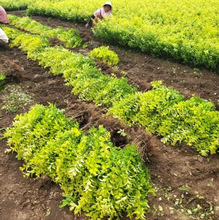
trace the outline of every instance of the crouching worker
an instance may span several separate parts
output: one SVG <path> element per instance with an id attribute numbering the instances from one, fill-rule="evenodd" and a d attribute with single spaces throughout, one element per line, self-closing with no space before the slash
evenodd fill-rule
<path id="1" fill-rule="evenodd" d="M 9 22 L 9 20 L 6 12 L 4 8 L 0 6 L 0 23 L 4 24 L 8 24 Z"/>
<path id="2" fill-rule="evenodd" d="M 99 18 L 101 20 L 102 20 L 106 17 L 112 17 L 112 10 L 113 10 L 111 2 L 107 1 L 103 6 L 103 7 L 94 12 L 94 13 L 90 18 L 86 25 L 85 26 L 87 29 L 90 26 L 94 27 L 96 23 L 98 23 Z"/>

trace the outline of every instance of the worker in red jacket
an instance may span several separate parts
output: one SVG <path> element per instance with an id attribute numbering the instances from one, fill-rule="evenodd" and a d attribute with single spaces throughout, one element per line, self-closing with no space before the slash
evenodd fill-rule
<path id="1" fill-rule="evenodd" d="M 87 29 L 90 26 L 94 27 L 94 25 L 98 22 L 98 18 L 99 20 L 103 20 L 106 17 L 112 17 L 112 10 L 113 10 L 111 2 L 107 1 L 103 6 L 103 7 L 95 11 L 93 15 L 91 16 L 89 20 L 85 26 Z"/>
<path id="2" fill-rule="evenodd" d="M 8 24 L 9 22 L 7 14 L 5 10 L 1 5 L 0 7 L 0 23 L 4 24 Z"/>

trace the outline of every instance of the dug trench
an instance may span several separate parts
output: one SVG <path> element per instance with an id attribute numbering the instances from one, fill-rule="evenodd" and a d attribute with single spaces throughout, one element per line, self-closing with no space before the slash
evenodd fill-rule
<path id="1" fill-rule="evenodd" d="M 20 85 L 25 91 L 33 96 L 33 101 L 31 105 L 38 103 L 46 105 L 50 102 L 56 105 L 58 108 L 65 109 L 66 115 L 76 118 L 79 123 L 81 128 L 86 132 L 91 126 L 96 126 L 103 125 L 111 134 L 112 142 L 117 146 L 123 147 L 134 142 L 138 145 L 139 150 L 145 162 L 145 166 L 150 169 L 151 177 L 151 181 L 157 190 L 156 197 L 150 195 L 149 200 L 150 209 L 145 218 L 153 220 L 158 219 L 191 219 L 190 215 L 199 220 L 198 214 L 205 214 L 204 219 L 219 219 L 218 201 L 219 195 L 219 162 L 218 164 L 219 155 L 210 156 L 209 158 L 204 158 L 198 155 L 194 149 L 183 144 L 173 147 L 162 144 L 159 137 L 146 133 L 144 129 L 136 126 L 128 127 L 122 124 L 117 120 L 111 117 L 104 117 L 105 110 L 100 108 L 95 107 L 92 103 L 82 102 L 75 96 L 71 92 L 71 88 L 64 86 L 64 82 L 61 77 L 50 74 L 47 69 L 40 68 L 36 62 L 27 60 L 26 55 L 16 48 L 12 49 L 8 47 L 0 47 L 0 67 L 1 71 L 7 74 L 7 84 L 12 85 Z M 12 220 L 16 219 L 21 220 L 31 219 L 35 220 L 44 219 L 58 220 L 79 219 L 86 219 L 85 215 L 75 216 L 66 208 L 60 209 L 58 207 L 62 199 L 62 193 L 58 186 L 53 183 L 45 176 L 39 179 L 32 178 L 28 179 L 23 178 L 21 171 L 18 170 L 23 161 L 17 161 L 14 154 L 5 154 L 4 152 L 7 147 L 6 140 L 0 140 L 0 212 L 1 220 Z M 15 114 L 6 113 L 0 109 L 0 131 L 2 136 L 5 128 L 12 125 L 13 118 L 16 114 L 25 112 L 29 110 L 30 105 L 20 110 Z M 4 94 L 0 93 L 0 104 L 2 107 Z M 123 137 L 118 132 L 124 130 L 127 136 Z M 196 211 L 197 206 L 202 210 Z M 215 214 L 210 214 L 213 210 Z M 138 80 L 138 74 L 135 79 Z"/>

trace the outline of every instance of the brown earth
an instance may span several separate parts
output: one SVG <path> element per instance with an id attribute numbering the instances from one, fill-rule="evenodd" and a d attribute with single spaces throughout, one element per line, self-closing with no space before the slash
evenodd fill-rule
<path id="1" fill-rule="evenodd" d="M 105 117 L 103 109 L 95 107 L 92 103 L 82 102 L 75 96 L 71 94 L 71 88 L 65 86 L 62 78 L 49 73 L 35 62 L 27 60 L 25 54 L 16 48 L 12 49 L 0 46 L 0 68 L 7 76 L 7 84 L 14 85 L 20 85 L 25 91 L 33 96 L 33 104 L 37 103 L 46 104 L 50 102 L 66 110 L 66 114 L 77 119 L 82 129 L 86 130 L 93 126 L 97 126 L 101 124 L 110 131 L 112 139 L 115 145 L 122 147 L 134 141 L 138 146 L 152 177 L 151 181 L 157 189 L 156 197 L 151 195 L 149 199 L 150 211 L 146 214 L 147 219 L 155 220 L 160 219 L 164 220 L 171 219 L 191 219 L 188 215 L 196 219 L 200 219 L 195 212 L 198 204 L 202 209 L 198 212 L 206 215 L 203 219 L 219 220 L 219 155 L 215 155 L 208 158 L 199 157 L 197 152 L 184 144 L 174 147 L 163 145 L 158 137 L 146 133 L 143 128 L 135 127 L 127 127 L 111 117 Z M 0 220 L 30 220 L 49 219 L 53 220 L 86 219 L 85 215 L 75 216 L 66 208 L 58 209 L 62 199 L 61 190 L 45 176 L 39 179 L 24 179 L 19 169 L 22 163 L 15 158 L 16 154 L 5 154 L 4 152 L 7 147 L 6 140 L 0 140 Z M 160 60 L 134 52 L 112 47 L 119 53 L 120 59 L 119 70 L 124 70 L 128 72 L 127 76 L 133 84 L 139 85 L 140 91 L 150 89 L 149 83 L 153 80 L 163 80 L 165 85 L 169 85 L 180 91 L 188 97 L 195 93 L 206 99 L 211 99 L 216 103 L 218 98 L 219 90 L 218 86 L 219 76 L 207 71 L 199 71 L 195 74 L 193 69 L 182 65 Z M 11 125 L 15 114 L 10 114 L 0 110 L 0 135 L 2 135 L 5 128 Z M 90 31 L 79 25 L 78 29 L 88 41 L 88 49 L 101 45 L 92 35 Z M 53 19 L 34 17 L 36 19 L 55 27 L 59 25 L 75 27 L 75 25 L 70 23 Z M 128 138 L 118 135 L 118 130 L 125 129 Z M 4 94 L 0 92 L 0 108 L 1 108 Z M 28 106 L 16 113 L 26 112 L 30 106 Z M 109 71 L 109 67 L 101 64 L 105 72 Z M 78 49 L 85 54 L 88 50 Z M 44 216 L 49 210 L 51 215 Z M 211 210 L 215 213 L 207 215 Z"/>

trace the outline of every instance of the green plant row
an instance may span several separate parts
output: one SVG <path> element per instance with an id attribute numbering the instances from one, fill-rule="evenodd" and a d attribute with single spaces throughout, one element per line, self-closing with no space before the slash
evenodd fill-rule
<path id="1" fill-rule="evenodd" d="M 127 84 L 127 79 L 123 78 L 120 79 L 103 75 L 100 70 L 96 68 L 95 63 L 89 58 L 77 53 L 73 53 L 61 47 L 48 47 L 46 40 L 41 40 L 39 36 L 24 35 L 20 35 L 13 41 L 12 45 L 23 48 L 21 49 L 28 52 L 28 58 L 38 60 L 40 65 L 51 68 L 51 72 L 55 74 L 63 74 L 67 84 L 73 87 L 73 93 L 78 94 L 81 99 L 92 101 L 99 105 L 109 108 L 109 113 L 129 124 L 138 124 L 145 127 L 147 131 L 163 136 L 162 140 L 166 143 L 170 143 L 174 145 L 179 142 L 186 142 L 188 145 L 196 147 L 197 151 L 202 155 L 214 154 L 218 152 L 219 146 L 219 113 L 215 108 L 213 103 L 199 98 L 195 96 L 190 99 L 185 101 L 183 96 L 178 92 L 170 87 L 163 86 L 159 81 L 153 83 L 153 90 L 144 93 L 138 92 Z M 36 44 L 33 42 L 36 37 Z"/>
<path id="2" fill-rule="evenodd" d="M 71 52 L 61 47 L 47 47 L 43 52 L 39 54 L 37 58 L 42 66 L 51 68 L 51 72 L 55 74 L 63 74 L 66 84 L 73 87 L 72 92 L 77 95 L 79 95 L 80 99 L 88 101 L 92 101 L 99 106 L 107 107 L 108 108 L 112 106 L 114 102 L 118 101 L 122 99 L 129 94 L 133 94 L 136 93 L 137 89 L 132 87 L 127 83 L 128 79 L 126 78 L 120 78 L 111 77 L 102 73 L 100 69 L 97 69 L 95 62 L 91 59 L 81 54 Z"/>
<path id="3" fill-rule="evenodd" d="M 6 9 L 4 10 L 10 11 L 19 10 L 23 10 L 27 9 L 30 4 L 35 4 L 37 0 L 15 0 L 17 1 L 13 0 L 0 0 L 0 5 Z M 45 2 L 53 4 L 53 3 L 57 2 L 61 2 L 63 0 L 42 0 Z"/>
<path id="4" fill-rule="evenodd" d="M 15 0 L 17 1 L 11 0 L 0 0 L 0 5 L 5 8 L 5 10 L 9 11 L 16 10 L 22 10 L 27 9 L 28 4 L 32 1 L 30 0 Z"/>
<path id="5" fill-rule="evenodd" d="M 81 21 L 85 22 L 94 12 L 99 6 L 99 2 L 94 1 L 90 1 L 88 2 L 87 0 L 83 2 L 79 1 L 71 1 L 73 0 L 67 1 L 62 1 L 58 0 L 54 2 L 50 0 L 37 0 L 30 4 L 29 4 L 27 12 L 28 15 L 38 15 L 55 17 L 63 20 L 67 20 L 77 22 L 81 22 Z M 82 9 L 81 4 L 83 4 L 83 8 Z"/>
<path id="6" fill-rule="evenodd" d="M 141 51 L 151 55 L 155 57 L 169 58 L 178 62 L 189 65 L 195 67 L 206 68 L 219 74 L 219 51 L 218 36 L 215 36 L 214 39 L 201 38 L 195 39 L 200 33 L 192 39 L 181 35 L 186 35 L 186 33 L 182 33 L 174 34 L 176 36 L 169 36 L 165 33 L 163 33 L 162 26 L 160 30 L 158 27 L 149 28 L 152 30 L 150 31 L 144 27 L 141 28 L 137 25 L 134 27 L 135 20 L 132 25 L 129 21 L 125 21 L 121 18 L 120 23 L 117 18 L 108 19 L 106 22 L 99 22 L 95 29 L 93 29 L 94 35 L 103 39 L 110 43 L 116 42 L 120 45 L 125 46 L 136 49 L 140 49 Z M 174 32 L 176 28 L 171 26 L 167 29 L 172 29 L 168 32 Z"/>
<path id="7" fill-rule="evenodd" d="M 12 46 L 20 47 L 23 51 L 27 52 L 27 57 L 34 60 L 38 60 L 40 65 L 51 68 L 51 72 L 55 74 L 63 74 L 66 81 L 68 85 L 73 86 L 73 93 L 79 95 L 82 100 L 94 101 L 98 105 L 107 107 L 111 107 L 114 102 L 124 98 L 125 95 L 131 94 L 136 92 L 137 90 L 128 85 L 126 77 L 120 79 L 102 74 L 101 70 L 97 69 L 96 65 L 94 61 L 88 57 L 83 56 L 82 54 L 70 52 L 62 47 L 49 47 L 49 43 L 47 39 L 39 36 L 27 34 L 17 31 L 21 34 L 18 36 L 12 34 L 12 37 L 17 37 L 12 41 Z M 11 28 L 3 28 L 10 38 Z"/>
<path id="8" fill-rule="evenodd" d="M 22 115 L 16 116 L 13 127 L 9 128 L 4 135 L 8 139 L 8 143 L 13 151 L 17 152 L 17 158 L 25 162 L 21 170 L 25 172 L 27 177 L 35 175 L 39 177 L 43 174 L 49 175 L 55 183 L 59 184 L 64 192 L 64 198 L 62 206 L 69 205 L 71 210 L 78 214 L 84 211 L 92 219 L 101 219 L 105 217 L 109 219 L 118 218 L 126 212 L 128 217 L 136 217 L 136 219 L 145 219 L 144 215 L 148 207 L 147 198 L 149 193 L 154 192 L 149 182 L 150 178 L 149 170 L 145 168 L 135 145 L 128 146 L 122 150 L 114 146 L 110 139 L 110 133 L 101 126 L 98 129 L 93 127 L 86 134 L 79 129 L 78 123 L 71 119 L 66 118 L 62 111 L 50 104 L 49 107 L 38 105 L 33 106 L 29 112 Z"/>
<path id="9" fill-rule="evenodd" d="M 79 35 L 79 32 L 74 29 L 66 30 L 62 27 L 59 27 L 55 29 L 52 28 L 44 25 L 28 17 L 20 17 L 13 15 L 8 15 L 9 19 L 11 25 L 34 34 L 39 34 L 43 37 L 53 38 L 57 38 L 64 43 L 67 48 L 77 47 L 82 45 L 82 41 Z M 119 61 L 118 55 L 113 51 L 109 50 L 109 47 L 102 46 L 98 48 L 96 48 L 90 52 L 90 57 L 97 60 L 102 61 L 110 65 L 117 65 Z"/>
<path id="10" fill-rule="evenodd" d="M 107 65 L 111 65 L 116 66 L 119 62 L 119 58 L 117 53 L 109 49 L 109 46 L 105 47 L 107 46 L 103 46 L 96 48 L 91 51 L 89 55 L 92 59 L 95 59 L 103 62 L 109 64 Z"/>
<path id="11" fill-rule="evenodd" d="M 146 128 L 146 130 L 163 137 L 162 140 L 165 143 L 170 143 L 174 145 L 177 143 L 185 142 L 190 146 L 195 146 L 197 150 L 201 155 L 206 156 L 209 154 L 216 154 L 219 150 L 219 113 L 216 109 L 213 103 L 202 99 L 196 96 L 194 96 L 188 100 L 184 100 L 184 97 L 178 92 L 169 87 L 163 86 L 160 81 L 152 83 L 153 90 L 143 93 L 139 92 L 128 96 L 120 101 L 115 103 L 109 111 L 115 117 L 129 124 L 137 124 Z"/>
<path id="12" fill-rule="evenodd" d="M 217 0 L 211 0 L 207 1 L 203 0 L 198 1 L 194 0 L 132 0 L 128 1 L 124 0 L 114 0 L 113 3 L 114 8 L 113 12 L 114 16 L 111 18 L 99 23 L 93 30 L 95 35 L 108 41 L 132 48 L 137 48 L 146 53 L 163 58 L 169 58 L 187 64 L 198 67 L 203 67 L 219 73 L 219 41 L 218 37 L 219 23 L 219 5 Z M 62 19 L 83 22 L 87 20 L 101 4 L 99 0 L 88 0 L 84 1 L 76 0 L 51 2 L 42 0 L 37 0 L 34 4 L 30 4 L 27 10 L 28 14 L 36 14 L 56 17 Z"/>
<path id="13" fill-rule="evenodd" d="M 67 30 L 62 27 L 59 27 L 55 29 L 52 28 L 44 25 L 28 17 L 20 17 L 13 15 L 8 15 L 11 26 L 12 25 L 16 27 L 35 34 L 39 34 L 44 37 L 55 38 L 59 39 L 60 41 L 64 43 L 67 48 L 71 48 L 78 47 L 82 45 L 82 40 L 78 31 L 74 29 L 71 29 Z"/>

